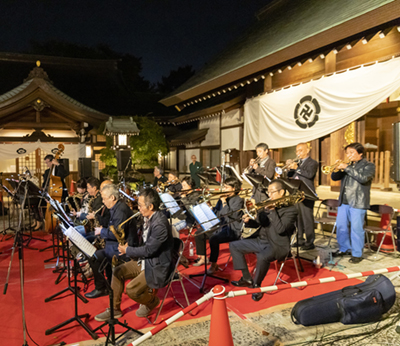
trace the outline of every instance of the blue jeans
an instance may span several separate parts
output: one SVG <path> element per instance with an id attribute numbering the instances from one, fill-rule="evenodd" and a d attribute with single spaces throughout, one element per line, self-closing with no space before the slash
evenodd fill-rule
<path id="1" fill-rule="evenodd" d="M 353 257 L 361 257 L 363 252 L 365 238 L 364 223 L 365 217 L 367 210 L 363 209 L 359 209 L 353 208 L 346 204 L 342 204 L 338 209 L 337 220 L 336 218 L 337 226 L 337 240 L 339 244 L 339 250 L 343 252 L 351 250 Z"/>

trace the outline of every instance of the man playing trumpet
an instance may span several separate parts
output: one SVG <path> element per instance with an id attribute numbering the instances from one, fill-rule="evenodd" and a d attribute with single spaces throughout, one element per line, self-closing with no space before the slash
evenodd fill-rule
<path id="1" fill-rule="evenodd" d="M 315 193 L 314 181 L 318 168 L 318 162 L 309 157 L 310 149 L 306 143 L 299 143 L 296 147 L 296 154 L 299 159 L 297 163 L 290 160 L 286 162 L 289 168 L 288 177 L 301 180 Z M 314 201 L 312 200 L 305 199 L 299 205 L 301 216 L 300 214 L 297 221 L 298 233 L 298 245 L 302 247 L 303 250 L 310 250 L 315 248 L 314 243 L 315 237 L 313 208 L 314 210 Z M 304 233 L 306 238 L 304 242 Z"/>
<path id="2" fill-rule="evenodd" d="M 256 147 L 257 159 L 251 159 L 249 166 L 244 173 L 255 173 L 264 176 L 267 180 L 271 181 L 274 177 L 276 164 L 274 160 L 268 156 L 268 145 L 265 143 L 259 143 Z M 253 197 L 256 203 L 258 203 L 268 198 L 264 191 L 264 189 L 261 185 L 257 187 L 254 187 L 253 192 Z"/>

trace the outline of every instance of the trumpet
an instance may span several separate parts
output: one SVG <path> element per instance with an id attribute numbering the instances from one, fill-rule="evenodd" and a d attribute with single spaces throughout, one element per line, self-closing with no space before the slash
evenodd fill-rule
<path id="1" fill-rule="evenodd" d="M 322 173 L 325 174 L 330 174 L 333 172 L 337 172 L 340 170 L 336 168 L 342 163 L 344 163 L 350 165 L 352 161 L 350 160 L 340 160 L 335 163 L 329 166 L 327 165 L 322 166 L 321 169 Z"/>
<path id="2" fill-rule="evenodd" d="M 245 168 L 244 173 L 248 173 L 252 168 L 254 164 L 258 164 L 260 163 L 261 159 L 262 158 L 258 156 L 253 160 L 255 160 L 252 165 L 251 163 L 248 167 Z"/>
<path id="3" fill-rule="evenodd" d="M 293 163 L 298 163 L 300 161 L 300 157 L 298 155 L 295 159 L 291 160 L 285 165 L 282 167 L 277 167 L 276 166 L 275 171 L 279 176 L 282 175 L 283 172 L 287 170 L 289 166 Z"/>
<path id="4" fill-rule="evenodd" d="M 265 208 L 274 208 L 278 209 L 279 208 L 291 206 L 301 202 L 304 200 L 305 196 L 303 191 L 297 191 L 291 195 L 285 196 L 280 198 L 272 200 L 273 199 L 268 199 L 259 203 L 254 204 L 248 199 L 246 198 L 244 211 L 251 219 L 255 220 L 257 216 L 258 211 Z"/>

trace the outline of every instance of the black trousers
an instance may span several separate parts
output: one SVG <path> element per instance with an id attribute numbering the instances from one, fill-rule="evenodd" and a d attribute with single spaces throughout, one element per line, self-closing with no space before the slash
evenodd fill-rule
<path id="1" fill-rule="evenodd" d="M 304 234 L 306 239 L 305 241 L 305 245 L 310 245 L 314 244 L 315 237 L 314 224 L 314 218 L 313 211 L 315 202 L 310 200 L 305 200 L 299 204 L 299 212 L 302 214 L 298 216 L 297 223 L 299 243 L 301 246 L 304 242 Z"/>
<path id="2" fill-rule="evenodd" d="M 260 286 L 268 271 L 270 266 L 270 263 L 277 259 L 275 257 L 273 254 L 273 250 L 270 244 L 265 240 L 257 238 L 250 239 L 244 239 L 236 241 L 230 243 L 230 251 L 232 256 L 233 264 L 235 270 L 243 270 L 248 269 L 245 254 L 255 253 L 257 257 L 256 271 L 255 276 L 253 280 L 256 285 Z"/>
<path id="3" fill-rule="evenodd" d="M 228 227 L 224 226 L 220 231 L 212 234 L 206 237 L 207 239 L 209 236 L 210 254 L 210 262 L 216 263 L 218 259 L 219 255 L 219 245 L 223 243 L 228 243 L 233 241 L 238 240 L 239 237 Z M 199 236 L 195 237 L 196 249 L 197 255 L 202 256 L 206 256 L 206 241 L 203 234 Z"/>
<path id="4" fill-rule="evenodd" d="M 98 290 L 105 290 L 106 288 L 106 283 L 105 283 L 103 275 L 99 271 L 99 269 L 105 257 L 108 262 L 105 271 L 108 282 L 111 283 L 112 273 L 111 263 L 111 259 L 106 256 L 106 254 L 105 249 L 101 249 L 96 251 L 94 256 L 93 257 L 89 259 L 89 263 L 93 271 L 94 280 L 95 284 L 95 288 Z"/>

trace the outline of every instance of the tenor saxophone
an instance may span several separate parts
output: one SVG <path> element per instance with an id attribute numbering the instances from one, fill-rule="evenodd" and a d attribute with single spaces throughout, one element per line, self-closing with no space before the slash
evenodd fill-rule
<path id="1" fill-rule="evenodd" d="M 119 244 L 120 245 L 125 245 L 126 241 L 125 240 L 125 234 L 124 230 L 122 226 L 133 218 L 137 217 L 141 213 L 139 211 L 131 216 L 126 220 L 120 224 L 116 228 L 112 225 L 109 226 L 109 230 L 113 233 Z M 123 263 L 115 254 L 112 259 L 112 267 L 114 268 L 122 263 Z"/>

